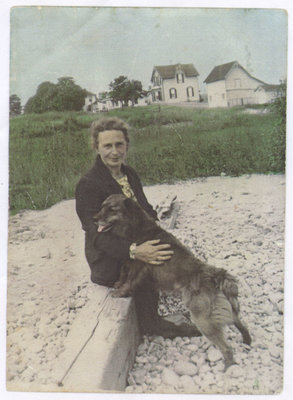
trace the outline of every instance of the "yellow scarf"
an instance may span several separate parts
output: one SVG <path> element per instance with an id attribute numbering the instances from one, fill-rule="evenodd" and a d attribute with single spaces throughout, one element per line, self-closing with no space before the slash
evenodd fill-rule
<path id="1" fill-rule="evenodd" d="M 117 182 L 121 187 L 123 193 L 127 198 L 131 198 L 136 201 L 138 201 L 137 200 L 131 187 L 128 181 L 128 179 L 126 175 L 125 175 L 121 178 L 116 179 Z"/>

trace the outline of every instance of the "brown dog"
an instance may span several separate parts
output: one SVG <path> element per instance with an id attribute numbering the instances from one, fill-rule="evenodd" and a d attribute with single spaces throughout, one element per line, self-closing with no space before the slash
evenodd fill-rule
<path id="1" fill-rule="evenodd" d="M 116 297 L 129 297 L 143 281 L 146 276 L 151 276 L 158 290 L 171 291 L 178 288 L 181 292 L 183 300 L 191 315 L 191 320 L 201 332 L 215 344 L 223 354 L 225 362 L 225 371 L 230 365 L 235 364 L 232 349 L 224 339 L 223 330 L 225 325 L 234 324 L 242 334 L 243 342 L 250 345 L 251 341 L 250 335 L 239 319 L 238 287 L 235 278 L 223 269 L 217 268 L 200 261 L 183 245 L 172 235 L 161 228 L 136 202 L 121 195 L 116 194 L 108 197 L 104 202 L 100 211 L 95 218 L 101 232 L 111 229 L 114 234 L 131 241 L 140 244 L 148 240 L 160 239 L 162 243 L 169 243 L 174 253 L 171 259 L 160 266 L 154 266 L 138 260 L 130 260 L 122 269 L 120 280 L 116 286 L 117 290 L 112 293 Z"/>

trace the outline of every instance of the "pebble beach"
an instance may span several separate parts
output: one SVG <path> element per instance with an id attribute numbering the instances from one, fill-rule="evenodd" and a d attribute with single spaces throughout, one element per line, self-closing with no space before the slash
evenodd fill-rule
<path id="1" fill-rule="evenodd" d="M 250 347 L 241 343 L 241 334 L 233 327 L 227 327 L 225 334 L 234 351 L 237 364 L 223 372 L 224 365 L 221 354 L 205 337 L 165 339 L 158 336 L 144 337 L 138 349 L 134 365 L 128 376 L 126 393 L 263 394 L 279 394 L 283 387 L 284 248 L 285 214 L 285 175 L 246 175 L 239 177 L 219 177 L 201 178 L 169 185 L 156 185 L 145 188 L 146 195 L 153 205 L 159 204 L 168 196 L 177 196 L 180 207 L 175 227 L 170 232 L 184 243 L 198 257 L 218 267 L 225 268 L 238 279 L 239 286 L 240 316 L 252 335 L 252 343 Z M 92 283 L 89 278 L 89 270 L 84 257 L 84 236 L 74 210 L 74 200 L 68 200 L 42 211 L 24 211 L 10 218 L 9 229 L 7 310 L 7 388 L 14 390 L 29 390 L 34 385 L 48 392 L 56 384 L 53 371 L 58 367 L 58 359 L 64 350 L 68 333 L 74 321 L 90 299 Z M 162 294 L 158 312 L 168 317 L 185 310 L 178 295 Z"/>

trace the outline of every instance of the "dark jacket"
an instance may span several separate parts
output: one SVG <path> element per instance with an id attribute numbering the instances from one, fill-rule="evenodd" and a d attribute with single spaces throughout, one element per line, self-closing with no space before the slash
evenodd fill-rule
<path id="1" fill-rule="evenodd" d="M 111 233 L 111 231 L 98 233 L 93 218 L 101 208 L 102 203 L 109 195 L 122 193 L 121 187 L 112 176 L 109 170 L 98 156 L 94 165 L 80 180 L 76 188 L 76 211 L 82 224 L 82 227 L 85 232 L 85 252 L 86 258 L 91 269 L 91 279 L 93 282 L 107 286 L 111 286 L 118 280 L 122 264 L 129 259 L 129 248 L 131 244 L 130 240 L 120 238 Z M 126 165 L 122 165 L 122 172 L 126 174 L 133 191 L 138 202 L 152 217 L 156 218 L 156 213 L 148 202 L 145 195 L 139 178 L 134 169 Z"/>

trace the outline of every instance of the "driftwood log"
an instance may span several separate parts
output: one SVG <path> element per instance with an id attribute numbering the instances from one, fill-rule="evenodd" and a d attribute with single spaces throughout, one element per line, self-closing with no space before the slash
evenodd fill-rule
<path id="1" fill-rule="evenodd" d="M 165 224 L 167 229 L 174 229 L 179 212 L 180 208 L 180 205 L 178 201 L 176 201 L 177 197 L 176 195 L 174 196 L 168 196 L 164 199 L 162 203 L 157 205 L 156 208 L 159 220 Z"/>

